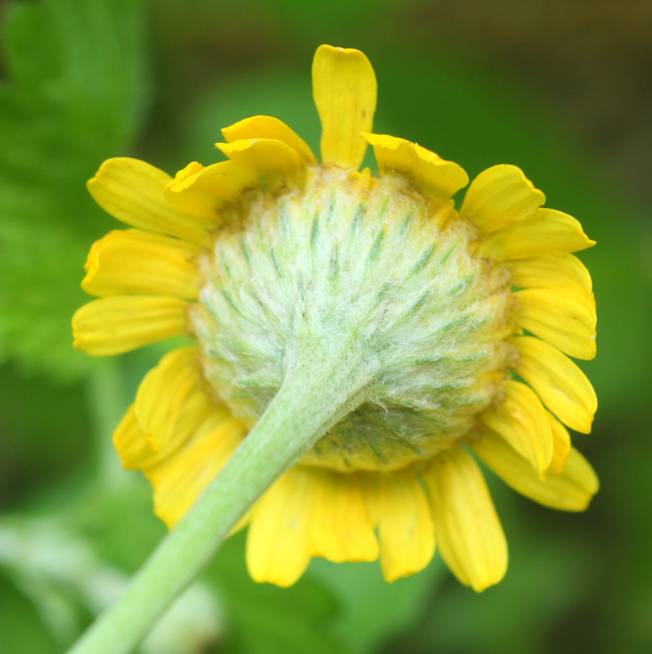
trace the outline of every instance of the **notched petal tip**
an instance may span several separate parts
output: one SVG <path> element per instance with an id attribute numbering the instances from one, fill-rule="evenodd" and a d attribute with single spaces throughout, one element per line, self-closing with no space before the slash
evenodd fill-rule
<path id="1" fill-rule="evenodd" d="M 353 48 L 348 48 L 340 46 L 335 46 L 328 44 L 321 44 L 317 49 L 315 53 L 315 58 L 319 55 L 338 53 L 349 55 L 360 55 L 366 59 L 367 59 L 366 55 L 361 51 L 357 49 Z"/>
<path id="2" fill-rule="evenodd" d="M 323 163 L 331 163 L 339 166 L 357 168 L 362 163 L 367 145 L 361 134 L 372 129 L 377 97 L 377 85 L 374 71 L 367 57 L 359 50 L 323 45 L 316 50 L 312 66 L 313 96 L 322 124 L 321 150 Z"/>
<path id="3" fill-rule="evenodd" d="M 181 192 L 192 186 L 196 179 L 196 177 L 205 168 L 201 163 L 194 161 L 187 164 L 184 168 L 180 169 L 168 183 L 165 188 L 168 191 L 175 193 Z"/>
<path id="4" fill-rule="evenodd" d="M 219 209 L 226 203 L 236 200 L 245 190 L 256 187 L 259 183 L 259 176 L 253 168 L 232 160 L 227 160 L 204 166 L 196 162 L 192 162 L 178 172 L 173 180 L 165 188 L 165 196 L 170 203 L 178 209 L 202 218 L 212 220 L 219 219 Z"/>
<path id="5" fill-rule="evenodd" d="M 72 319 L 74 347 L 94 356 L 105 356 L 123 353 L 156 342 L 176 336 L 184 336 L 187 332 L 187 303 L 177 298 L 157 296 L 124 296 L 116 295 L 93 300 L 77 310 Z"/>
<path id="6" fill-rule="evenodd" d="M 181 240 L 137 229 L 126 230 L 113 230 L 92 245 L 85 265 L 86 275 L 82 282 L 82 289 L 93 296 L 105 296 L 136 293 L 135 294 L 172 296 L 191 300 L 197 297 L 201 279 L 194 259 L 200 254 L 201 249 Z"/>

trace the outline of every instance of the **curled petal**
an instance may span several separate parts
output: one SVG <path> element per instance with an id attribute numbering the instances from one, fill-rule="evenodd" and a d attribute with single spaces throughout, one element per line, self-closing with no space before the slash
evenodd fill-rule
<path id="1" fill-rule="evenodd" d="M 173 455 L 144 470 L 154 490 L 154 510 L 170 529 L 184 516 L 205 489 L 221 470 L 238 447 L 244 437 L 246 429 L 241 422 L 228 417 L 222 417 L 207 421 Z"/>
<path id="2" fill-rule="evenodd" d="M 169 203 L 179 209 L 202 218 L 219 222 L 219 210 L 226 203 L 234 201 L 247 189 L 256 187 L 259 183 L 259 177 L 255 170 L 236 161 L 223 161 L 205 167 L 195 161 L 177 173 L 174 179 L 165 187 L 165 196 Z"/>
<path id="3" fill-rule="evenodd" d="M 365 138 L 374 148 L 375 157 L 382 172 L 397 172 L 407 177 L 425 193 L 433 198 L 442 202 L 448 201 L 454 193 L 468 183 L 468 177 L 465 171 L 456 163 L 444 160 L 434 153 L 419 145 L 401 138 L 386 135 L 366 134 Z"/>
<path id="4" fill-rule="evenodd" d="M 473 443 L 473 448 L 490 468 L 517 492 L 541 504 L 558 510 L 575 511 L 582 511 L 587 508 L 593 496 L 599 489 L 598 478 L 590 465 L 578 451 L 571 447 L 563 472 L 556 474 L 549 472 L 543 480 L 537 475 L 528 462 L 499 437 L 487 433 Z"/>
<path id="5" fill-rule="evenodd" d="M 113 443 L 120 457 L 122 465 L 128 469 L 141 469 L 157 462 L 158 458 L 151 446 L 147 435 L 142 429 L 135 413 L 133 405 L 131 405 L 116 428 L 113 434 Z"/>
<path id="6" fill-rule="evenodd" d="M 504 385 L 505 399 L 482 414 L 482 422 L 493 431 L 499 435 L 527 460 L 528 460 L 539 475 L 543 475 L 549 468 L 553 454 L 553 442 L 549 420 L 546 412 L 536 394 L 527 385 L 514 381 L 505 381 Z"/>
<path id="7" fill-rule="evenodd" d="M 156 367 L 149 371 L 139 386 L 134 407 L 136 415 L 142 428 L 148 435 L 151 447 L 163 456 L 167 456 L 193 435 L 200 426 L 208 419 L 223 419 L 229 415 L 225 407 L 208 394 L 199 365 L 197 348 L 189 347 L 175 350 L 165 355 Z"/>
<path id="8" fill-rule="evenodd" d="M 268 187 L 277 180 L 298 173 L 304 165 L 300 156 L 294 149 L 281 140 L 264 138 L 241 139 L 230 143 L 217 143 L 216 146 L 231 160 L 255 171 Z"/>
<path id="9" fill-rule="evenodd" d="M 165 197 L 164 190 L 171 181 L 171 177 L 148 163 L 133 158 L 114 158 L 105 161 L 96 174 L 87 184 L 89 192 L 100 206 L 115 218 L 131 226 L 177 237 L 195 244 L 206 245 L 210 242 L 210 232 L 212 221 L 203 220 L 192 214 L 171 206 Z"/>
<path id="10" fill-rule="evenodd" d="M 491 167 L 480 173 L 472 182 L 466 193 L 460 214 L 471 221 L 486 232 L 491 232 L 528 217 L 545 202 L 545 196 L 540 190 L 536 189 L 519 167 L 501 164 Z"/>
<path id="11" fill-rule="evenodd" d="M 257 115 L 242 120 L 221 130 L 225 140 L 229 143 L 244 139 L 273 139 L 281 141 L 295 150 L 305 163 L 315 163 L 315 157 L 307 143 L 293 130 L 289 126 L 279 119 L 271 116 Z"/>
<path id="12" fill-rule="evenodd" d="M 94 243 L 89 253 L 86 264 L 87 273 L 82 283 L 83 290 L 90 294 L 101 296 L 134 293 L 165 295 L 186 299 L 195 299 L 200 285 L 199 269 L 193 261 L 202 250 L 186 242 L 149 232 L 134 229 L 113 231 Z"/>
<path id="13" fill-rule="evenodd" d="M 576 364 L 554 347 L 534 337 L 520 336 L 512 339 L 512 343 L 517 347 L 519 354 L 518 360 L 513 369 L 519 375 L 534 389 L 550 411 L 569 427 L 582 433 L 589 433 L 597 407 L 597 399 L 594 389 L 586 376 Z"/>
<path id="14" fill-rule="evenodd" d="M 552 460 L 548 472 L 556 475 L 562 474 L 571 451 L 571 439 L 568 430 L 550 413 L 548 413 L 554 445 Z"/>
<path id="15" fill-rule="evenodd" d="M 555 210 L 543 208 L 537 210 L 532 216 L 491 233 L 481 240 L 477 252 L 481 256 L 501 261 L 535 257 L 551 254 L 570 253 L 592 247 L 596 243 L 587 237 L 578 221 L 567 214 Z"/>

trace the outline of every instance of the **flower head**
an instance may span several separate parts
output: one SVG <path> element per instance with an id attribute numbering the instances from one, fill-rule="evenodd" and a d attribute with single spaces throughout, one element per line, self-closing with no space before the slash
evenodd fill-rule
<path id="1" fill-rule="evenodd" d="M 590 382 L 568 356 L 588 360 L 595 355 L 595 307 L 589 272 L 571 253 L 593 245 L 572 216 L 543 206 L 545 198 L 516 166 L 497 164 L 473 179 L 458 209 L 452 197 L 469 182 L 462 167 L 402 138 L 371 133 L 377 86 L 370 62 L 360 51 L 320 46 L 313 62 L 313 94 L 322 125 L 321 163 L 291 127 L 270 116 L 252 116 L 222 130 L 226 160 L 206 166 L 193 162 L 172 178 L 141 160 L 108 159 L 88 185 L 99 205 L 133 229 L 112 232 L 91 247 L 83 289 L 100 298 L 79 309 L 73 321 L 76 347 L 96 355 L 116 354 L 174 336 L 191 336 L 195 344 L 171 351 L 145 377 L 113 440 L 126 467 L 142 470 L 153 485 L 156 512 L 170 527 L 182 518 L 259 419 L 292 370 L 321 365 L 312 352 L 347 351 L 353 370 L 364 369 L 364 383 L 351 384 L 350 399 L 315 445 L 260 498 L 242 522 L 249 525 L 246 557 L 253 579 L 289 585 L 298 579 L 314 555 L 337 561 L 379 561 L 389 581 L 419 571 L 430 561 L 437 545 L 448 566 L 463 583 L 480 590 L 502 579 L 508 562 L 505 538 L 475 454 L 517 491 L 544 505 L 564 510 L 584 510 L 599 486 L 592 468 L 571 444 L 568 428 L 588 434 L 598 404 Z M 379 173 L 359 169 L 369 144 L 373 149 Z"/>

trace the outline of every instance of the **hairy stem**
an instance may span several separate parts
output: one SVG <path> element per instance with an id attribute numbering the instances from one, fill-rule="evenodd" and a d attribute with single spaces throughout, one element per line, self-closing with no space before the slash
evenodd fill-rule
<path id="1" fill-rule="evenodd" d="M 124 596 L 94 623 L 71 650 L 71 654 L 120 654 L 130 652 L 141 640 L 173 599 L 188 585 L 215 553 L 232 528 L 264 491 L 342 417 L 354 409 L 364 400 L 365 389 L 376 373 L 374 362 L 364 355 L 356 345 L 324 353 L 318 343 L 304 343 L 298 361 L 292 365 L 280 390 L 254 428 L 228 463 L 181 522 L 166 537 L 138 572 Z"/>

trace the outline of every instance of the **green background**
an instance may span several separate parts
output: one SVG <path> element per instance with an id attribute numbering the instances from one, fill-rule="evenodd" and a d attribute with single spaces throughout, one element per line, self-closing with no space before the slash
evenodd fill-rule
<path id="1" fill-rule="evenodd" d="M 110 361 L 92 360 L 71 350 L 70 315 L 85 299 L 78 287 L 89 243 L 114 225 L 90 200 L 83 185 L 105 157 L 120 155 L 140 156 L 173 173 L 190 160 L 213 162 L 220 127 L 255 113 L 279 115 L 316 146 L 320 131 L 311 99 L 309 70 L 314 47 L 324 42 L 364 49 L 374 64 L 380 86 L 376 130 L 410 138 L 463 165 L 471 175 L 494 163 L 516 163 L 547 193 L 547 204 L 577 216 L 598 246 L 582 257 L 593 273 L 598 306 L 598 358 L 585 366 L 597 389 L 600 405 L 593 435 L 575 437 L 600 474 L 603 488 L 586 514 L 560 514 L 526 502 L 490 479 L 510 546 L 510 568 L 504 583 L 479 595 L 457 584 L 437 560 L 422 575 L 387 586 L 375 566 L 314 563 L 305 578 L 289 591 L 251 583 L 244 570 L 242 537 L 232 539 L 202 579 L 212 617 L 193 632 L 186 617 L 178 617 L 179 644 L 166 640 L 170 652 L 297 653 L 436 653 L 652 652 L 652 442 L 648 420 L 652 350 L 652 228 L 649 211 L 650 191 L 652 4 L 640 2 L 422 1 L 418 0 L 242 1 L 39 0 L 0 3 L 0 470 L 0 630 L 3 652 L 37 654 L 63 651 L 89 620 L 102 586 L 91 573 L 100 569 L 120 575 L 134 571 L 165 531 L 151 515 L 147 485 L 134 473 L 122 473 L 110 448 L 110 433 L 144 372 L 161 353 L 156 347 Z"/>

